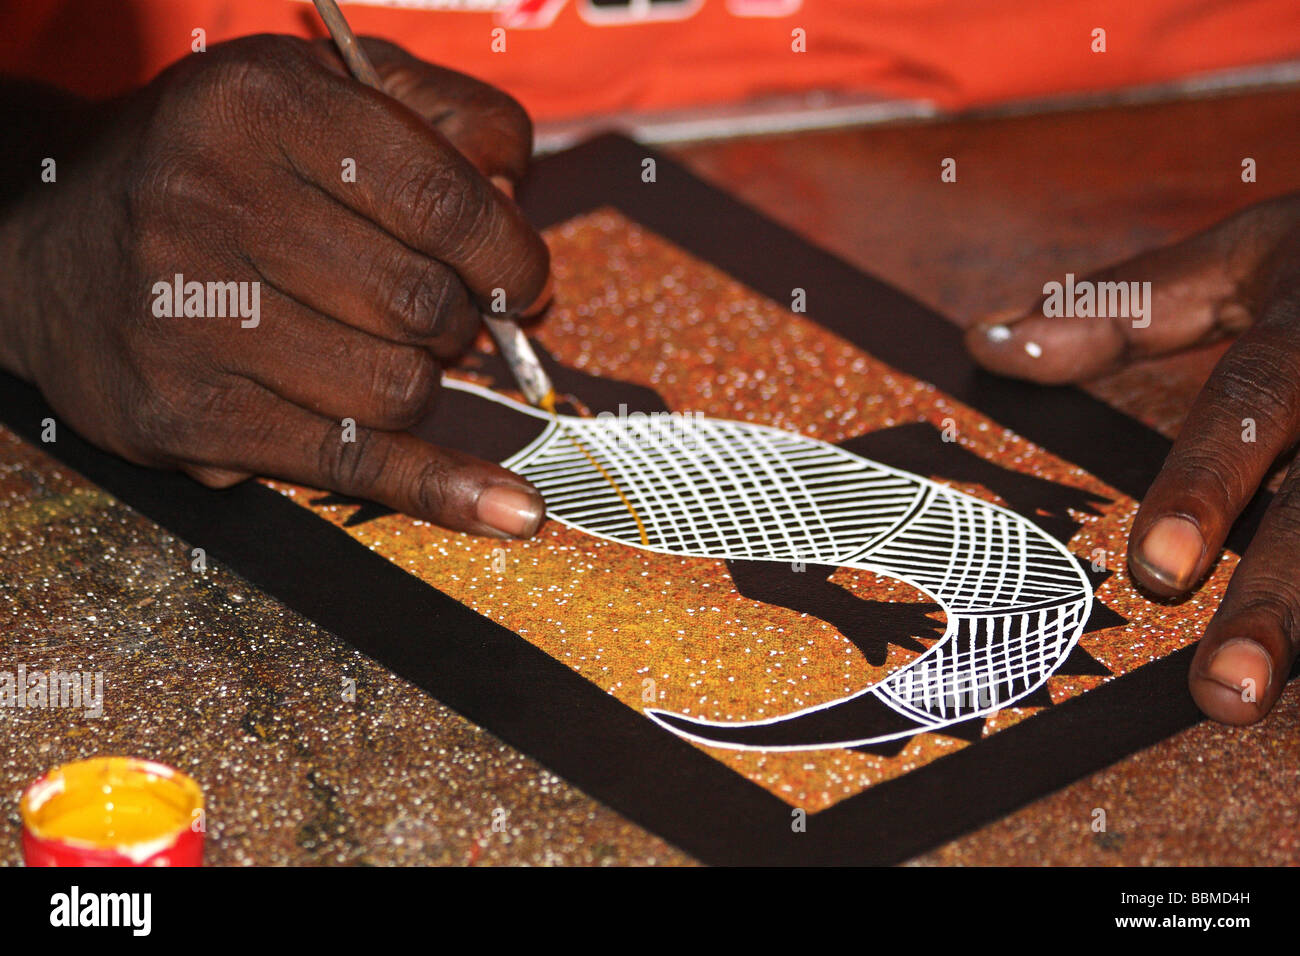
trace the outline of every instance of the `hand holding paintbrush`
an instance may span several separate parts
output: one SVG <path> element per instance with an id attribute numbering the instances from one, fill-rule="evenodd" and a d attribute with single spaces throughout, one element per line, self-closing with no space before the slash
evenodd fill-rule
<path id="1" fill-rule="evenodd" d="M 181 470 L 211 487 L 226 487 L 256 474 L 365 499 L 445 527 L 481 534 L 528 537 L 543 521 L 543 500 L 528 483 L 499 466 L 423 440 L 411 430 L 426 419 L 441 390 L 440 363 L 455 360 L 481 332 L 480 305 L 500 300 L 515 312 L 541 295 L 549 271 L 547 246 L 511 200 L 487 181 L 491 175 L 521 176 L 531 149 L 531 124 L 517 103 L 486 84 L 417 59 L 390 43 L 367 40 L 367 51 L 388 89 L 386 96 L 352 80 L 325 44 L 266 34 L 232 40 L 186 58 L 134 94 L 46 118 L 55 130 L 35 145 L 38 157 L 58 142 L 78 142 L 77 151 L 60 159 L 58 188 L 36 189 L 7 212 L 0 240 L 0 366 L 38 386 L 66 428 L 138 464 Z"/>
<path id="2" fill-rule="evenodd" d="M 534 405 L 553 412 L 555 408 L 556 396 L 548 376 L 523 332 L 516 323 L 506 318 L 483 313 L 483 319 L 527 400 Z M 383 88 L 380 78 L 345 19 L 335 0 L 313 0 L 316 7 L 349 69 L 357 80 L 372 88 L 382 92 Z M 535 308 L 544 304 L 550 289 L 549 284 Z"/>

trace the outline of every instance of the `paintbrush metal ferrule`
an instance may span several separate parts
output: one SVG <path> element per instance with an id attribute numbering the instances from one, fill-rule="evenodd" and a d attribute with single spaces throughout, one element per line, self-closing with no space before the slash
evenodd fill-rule
<path id="1" fill-rule="evenodd" d="M 540 361 L 520 326 L 510 319 L 484 314 L 483 319 L 507 364 L 515 376 L 529 404 L 554 412 L 555 393 L 552 384 Z"/>

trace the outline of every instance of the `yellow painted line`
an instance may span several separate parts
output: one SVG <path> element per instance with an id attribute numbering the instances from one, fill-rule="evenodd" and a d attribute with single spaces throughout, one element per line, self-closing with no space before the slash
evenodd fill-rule
<path id="1" fill-rule="evenodd" d="M 558 415 L 556 408 L 557 395 L 552 391 L 540 403 L 541 407 L 550 413 L 557 426 L 564 430 L 575 446 L 609 484 L 632 517 L 637 527 L 641 542 L 645 546 L 649 546 L 648 536 L 643 522 L 635 508 L 614 479 L 569 429 L 565 428 Z"/>

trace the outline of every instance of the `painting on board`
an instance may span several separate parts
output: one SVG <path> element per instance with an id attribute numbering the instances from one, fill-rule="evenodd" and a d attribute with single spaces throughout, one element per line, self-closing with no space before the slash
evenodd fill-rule
<path id="1" fill-rule="evenodd" d="M 709 863 L 892 863 L 902 861 L 1178 730 L 1197 718 L 1184 686 L 1188 651 L 1210 618 L 1237 561 L 1229 554 L 1199 594 L 1176 608 L 1149 602 L 1129 582 L 1123 559 L 1127 529 L 1168 442 L 1075 389 L 1040 390 L 978 373 L 964 356 L 957 328 L 911 299 L 820 251 L 659 157 L 656 184 L 639 179 L 646 148 L 611 135 L 541 161 L 522 201 L 552 248 L 556 299 L 529 333 L 562 399 L 554 413 L 527 406 L 487 336 L 453 369 L 419 436 L 501 463 L 531 480 L 546 499 L 549 519 L 535 539 L 510 543 L 453 533 L 366 502 L 269 479 L 218 494 L 179 477 L 141 471 L 70 440 L 56 452 L 110 491 L 598 799 Z M 10 408 L 40 403 L 15 385 Z"/>

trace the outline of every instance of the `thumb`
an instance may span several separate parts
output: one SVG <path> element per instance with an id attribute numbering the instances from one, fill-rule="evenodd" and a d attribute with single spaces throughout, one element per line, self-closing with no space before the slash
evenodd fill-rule
<path id="1" fill-rule="evenodd" d="M 1254 321 L 1259 274 L 1273 248 L 1300 217 L 1300 197 L 1289 197 L 1249 208 L 1184 241 L 1165 246 L 1079 279 L 1062 275 L 1045 284 L 1043 295 L 1031 310 L 998 313 L 977 323 L 966 334 L 966 346 L 979 365 L 997 373 L 1050 385 L 1088 380 L 1135 359 L 1171 353 L 1241 331 Z"/>
<path id="2" fill-rule="evenodd" d="M 499 465 L 454 450 L 438 447 L 410 433 L 384 431 L 353 425 L 350 432 L 335 422 L 293 405 L 269 400 L 263 416 L 270 422 L 267 440 L 247 446 L 237 467 L 250 472 L 276 476 L 302 484 L 376 502 L 394 510 L 454 530 L 503 538 L 529 538 L 537 532 L 545 517 L 545 501 L 530 483 Z"/>

